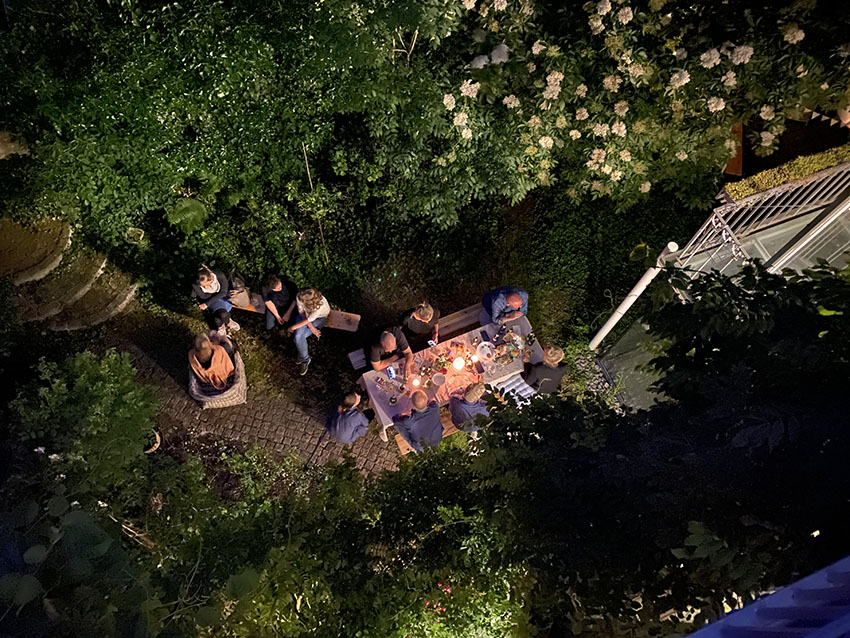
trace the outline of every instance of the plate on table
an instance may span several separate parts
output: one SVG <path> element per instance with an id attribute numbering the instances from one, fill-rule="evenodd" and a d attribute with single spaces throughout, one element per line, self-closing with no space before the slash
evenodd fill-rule
<path id="1" fill-rule="evenodd" d="M 433 384 L 437 386 L 441 386 L 445 384 L 446 380 L 446 376 L 441 373 L 436 373 L 438 374 L 435 374 L 432 380 L 433 380 Z"/>
<path id="2" fill-rule="evenodd" d="M 398 401 L 398 399 L 396 396 L 392 396 L 391 398 L 390 396 L 388 403 L 392 406 L 396 405 Z"/>
<path id="3" fill-rule="evenodd" d="M 480 343 L 477 347 L 477 355 L 479 359 L 487 361 L 492 360 L 495 356 L 496 348 L 492 342 L 488 341 L 485 341 Z"/>

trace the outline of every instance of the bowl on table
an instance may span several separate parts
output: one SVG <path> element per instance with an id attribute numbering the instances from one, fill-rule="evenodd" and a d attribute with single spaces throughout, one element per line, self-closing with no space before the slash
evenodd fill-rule
<path id="1" fill-rule="evenodd" d="M 477 356 L 481 360 L 487 361 L 492 360 L 495 356 L 496 348 L 492 342 L 486 341 L 478 344 L 476 351 Z"/>
<path id="2" fill-rule="evenodd" d="M 445 375 L 441 373 L 436 373 L 438 374 L 435 374 L 432 380 L 434 385 L 439 386 L 440 386 L 444 385 L 446 381 L 446 377 Z"/>

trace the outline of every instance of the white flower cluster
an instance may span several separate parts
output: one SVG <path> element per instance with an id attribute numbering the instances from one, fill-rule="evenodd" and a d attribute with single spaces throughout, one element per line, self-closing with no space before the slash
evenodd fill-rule
<path id="1" fill-rule="evenodd" d="M 489 64 L 489 56 L 485 55 L 477 55 L 472 61 L 470 65 L 472 69 L 480 69 Z"/>
<path id="2" fill-rule="evenodd" d="M 641 64 L 634 63 L 628 66 L 628 72 L 631 77 L 635 78 L 643 76 L 645 72 Z"/>
<path id="3" fill-rule="evenodd" d="M 610 175 L 610 179 L 615 182 L 620 180 L 622 178 L 623 174 L 621 170 L 613 170 Z"/>
<path id="4" fill-rule="evenodd" d="M 744 46 L 735 47 L 731 52 L 730 57 L 732 62 L 736 65 L 745 64 L 749 62 L 754 52 L 752 47 L 744 45 Z"/>
<path id="5" fill-rule="evenodd" d="M 462 83 L 460 90 L 461 94 L 472 99 L 476 98 L 478 92 L 480 88 L 480 83 L 471 80 L 467 80 Z"/>
<path id="6" fill-rule="evenodd" d="M 556 118 L 555 126 L 559 129 L 565 128 L 567 124 L 567 122 L 566 118 L 562 115 L 561 115 Z"/>
<path id="7" fill-rule="evenodd" d="M 737 84 L 737 77 L 735 72 L 730 70 L 723 75 L 721 80 L 722 80 L 723 85 L 729 88 L 735 87 Z"/>
<path id="8" fill-rule="evenodd" d="M 597 13 L 601 16 L 606 14 L 610 11 L 612 7 L 610 1 L 611 0 L 599 0 L 596 6 Z"/>
<path id="9" fill-rule="evenodd" d="M 532 46 L 532 55 L 539 55 L 542 51 L 546 49 L 546 46 L 542 44 L 541 40 L 536 40 Z"/>
<path id="10" fill-rule="evenodd" d="M 576 89 L 575 94 L 579 97 L 583 98 L 587 96 L 588 87 L 584 84 L 580 84 Z"/>
<path id="11" fill-rule="evenodd" d="M 520 106 L 520 100 L 514 95 L 512 94 L 507 96 L 503 99 L 503 103 L 510 109 L 516 108 Z"/>
<path id="12" fill-rule="evenodd" d="M 561 88 L 560 84 L 564 76 L 562 72 L 554 71 L 547 76 L 547 88 L 544 90 L 543 95 L 544 99 L 551 100 L 557 99 L 558 95 L 560 94 Z"/>
<path id="13" fill-rule="evenodd" d="M 760 110 L 759 114 L 762 120 L 770 120 L 774 119 L 775 115 L 775 111 L 772 105 L 763 105 Z"/>
<path id="14" fill-rule="evenodd" d="M 506 9 L 507 7 L 507 0 L 494 0 L 493 5 L 493 9 L 496 11 L 502 11 Z"/>
<path id="15" fill-rule="evenodd" d="M 799 28 L 797 24 L 793 23 L 790 23 L 783 28 L 783 37 L 785 41 L 791 44 L 796 44 L 803 40 L 805 36 L 805 32 Z"/>
<path id="16" fill-rule="evenodd" d="M 764 147 L 768 147 L 772 145 L 776 138 L 774 134 L 767 131 L 764 131 L 760 133 L 761 139 L 760 144 Z"/>
<path id="17" fill-rule="evenodd" d="M 620 23 L 624 25 L 628 24 L 633 18 L 633 13 L 632 9 L 628 7 L 624 7 L 617 13 L 617 17 Z"/>
<path id="18" fill-rule="evenodd" d="M 605 161 L 606 157 L 606 150 L 597 148 L 592 151 L 591 156 L 591 162 L 601 163 Z"/>
<path id="19" fill-rule="evenodd" d="M 728 139 L 723 143 L 732 156 L 736 155 L 738 150 L 738 141 L 735 139 Z"/>
<path id="20" fill-rule="evenodd" d="M 708 99 L 707 104 L 708 110 L 711 112 L 717 112 L 722 110 L 725 108 L 726 104 L 724 99 L 719 97 L 712 97 Z"/>
<path id="21" fill-rule="evenodd" d="M 533 73 L 536 69 L 536 65 L 532 62 L 528 62 L 527 67 L 527 69 L 529 73 Z"/>
<path id="22" fill-rule="evenodd" d="M 605 137 L 609 134 L 609 125 L 606 123 L 598 123 L 593 125 L 592 129 L 594 136 Z"/>
<path id="23" fill-rule="evenodd" d="M 682 48 L 676 48 L 673 54 L 677 61 L 682 61 L 688 57 L 688 53 L 686 49 Z"/>
<path id="24" fill-rule="evenodd" d="M 671 76 L 670 85 L 671 88 L 676 89 L 682 87 L 690 81 L 690 74 L 685 70 L 679 70 Z"/>
<path id="25" fill-rule="evenodd" d="M 490 55 L 490 59 L 493 64 L 501 64 L 507 62 L 509 58 L 509 47 L 503 43 L 496 46 L 493 50 Z"/>
<path id="26" fill-rule="evenodd" d="M 675 156 L 681 161 L 684 161 L 688 159 L 688 154 L 684 151 L 678 151 Z"/>
<path id="27" fill-rule="evenodd" d="M 570 137 L 572 140 L 576 140 L 582 137 L 582 135 L 580 131 L 576 129 L 572 129 L 569 133 Z"/>
<path id="28" fill-rule="evenodd" d="M 547 149 L 551 149 L 554 142 L 552 138 L 548 136 L 542 136 L 539 140 L 539 144 L 542 148 Z"/>
<path id="29" fill-rule="evenodd" d="M 588 119 L 589 115 L 588 111 L 585 107 L 581 107 L 576 110 L 575 118 L 580 121 Z"/>
<path id="30" fill-rule="evenodd" d="M 650 191 L 651 187 L 651 182 L 648 181 L 644 182 L 640 185 L 640 192 L 644 193 L 648 193 Z"/>
<path id="31" fill-rule="evenodd" d="M 629 110 L 629 106 L 627 101 L 618 101 L 614 106 L 614 111 L 616 115 L 620 117 L 624 117 Z"/>
<path id="32" fill-rule="evenodd" d="M 472 137 L 472 132 L 470 128 L 463 128 L 461 132 L 462 138 L 465 139 L 471 139 Z"/>
<path id="33" fill-rule="evenodd" d="M 462 127 L 467 125 L 468 121 L 468 114 L 464 112 L 459 112 L 455 114 L 453 121 L 455 126 Z"/>
<path id="34" fill-rule="evenodd" d="M 626 135 L 627 129 L 626 125 L 620 121 L 616 121 L 611 127 L 611 132 L 616 135 L 620 137 L 624 137 Z"/>
<path id="35" fill-rule="evenodd" d="M 462 2 L 464 6 L 467 10 L 473 10 L 475 6 L 476 0 L 462 0 Z"/>
<path id="36" fill-rule="evenodd" d="M 622 81 L 620 77 L 615 75 L 608 75 L 603 80 L 603 87 L 607 90 L 614 93 L 618 92 Z"/>
<path id="37" fill-rule="evenodd" d="M 721 63 L 721 55 L 717 48 L 713 48 L 700 55 L 700 65 L 707 69 L 711 69 Z"/>
<path id="38" fill-rule="evenodd" d="M 541 125 L 541 121 L 539 117 L 535 115 L 528 120 L 527 124 L 532 128 L 537 128 Z"/>
<path id="39" fill-rule="evenodd" d="M 626 150 L 621 150 L 619 154 L 621 160 L 626 162 L 630 162 L 632 158 L 630 151 Z"/>
<path id="40" fill-rule="evenodd" d="M 451 94 L 445 94 L 443 98 L 443 102 L 446 108 L 450 111 L 454 109 L 456 104 L 455 97 Z"/>

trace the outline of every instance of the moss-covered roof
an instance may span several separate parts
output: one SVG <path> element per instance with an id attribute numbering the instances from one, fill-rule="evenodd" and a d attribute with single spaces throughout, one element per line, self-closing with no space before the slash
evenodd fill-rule
<path id="1" fill-rule="evenodd" d="M 800 179 L 822 170 L 828 169 L 850 160 L 850 144 L 812 155 L 800 157 L 772 169 L 758 173 L 737 183 L 726 186 L 726 190 L 735 201 L 780 186 L 794 180 Z"/>

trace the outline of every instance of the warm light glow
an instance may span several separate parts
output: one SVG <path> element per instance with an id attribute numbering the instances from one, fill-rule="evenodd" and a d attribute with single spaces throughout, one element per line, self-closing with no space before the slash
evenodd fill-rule
<path id="1" fill-rule="evenodd" d="M 479 361 L 479 357 L 475 354 L 473 354 L 471 358 L 471 360 L 473 363 L 477 363 Z"/>
<path id="2" fill-rule="evenodd" d="M 420 380 L 418 378 L 414 378 L 412 381 L 412 385 L 417 388 L 420 384 Z"/>
<path id="3" fill-rule="evenodd" d="M 458 370 L 462 370 L 465 366 L 465 362 L 463 358 L 462 357 L 458 357 L 454 359 L 453 363 L 453 367 Z"/>

